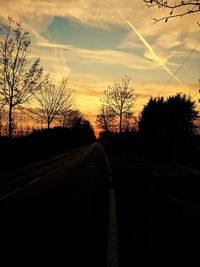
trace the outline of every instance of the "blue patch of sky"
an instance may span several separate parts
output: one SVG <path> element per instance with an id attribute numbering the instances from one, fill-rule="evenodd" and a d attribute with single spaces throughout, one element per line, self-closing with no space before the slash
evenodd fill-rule
<path id="1" fill-rule="evenodd" d="M 115 50 L 128 53 L 131 55 L 131 54 L 136 55 L 140 57 L 144 57 L 144 50 L 146 49 L 142 48 L 137 48 L 133 47 L 133 48 L 128 47 L 130 48 L 126 47 L 128 48 L 122 47 L 124 48 L 119 48 L 115 49 Z"/>
<path id="2" fill-rule="evenodd" d="M 61 44 L 66 44 L 87 49 L 97 50 L 104 49 L 112 49 L 117 47 L 129 31 L 128 29 L 114 25 L 108 24 L 109 29 L 93 27 L 89 25 L 81 23 L 75 20 L 66 19 L 59 17 L 55 17 L 53 21 L 49 26 L 41 35 L 46 38 L 51 42 Z"/>

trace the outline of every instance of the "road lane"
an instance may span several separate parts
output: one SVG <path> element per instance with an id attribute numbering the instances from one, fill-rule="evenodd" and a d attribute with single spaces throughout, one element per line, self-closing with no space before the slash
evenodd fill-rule
<path id="1" fill-rule="evenodd" d="M 51 170 L 48 174 L 41 179 L 35 178 L 28 180 L 27 186 L 1 201 L 0 200 L 1 212 L 1 239 L 4 244 L 4 251 L 11 252 L 17 252 L 21 262 L 25 256 L 29 255 L 29 259 L 38 261 L 41 256 L 43 260 L 50 262 L 57 261 L 56 266 L 61 266 L 58 262 L 62 262 L 62 266 L 101 266 L 106 266 L 107 250 L 108 220 L 108 172 L 103 151 L 99 145 L 94 144 L 82 150 L 80 154 L 64 164 L 59 165 L 55 171 Z M 18 246 L 20 240 L 22 245 Z"/>
<path id="2" fill-rule="evenodd" d="M 200 233 L 199 224 L 200 226 L 200 196 L 199 194 L 200 184 L 198 180 L 192 180 L 191 176 L 186 179 L 177 179 L 174 177 L 168 180 L 160 176 L 158 180 L 151 177 L 143 177 L 129 176 L 123 175 L 119 176 L 115 176 L 116 199 L 117 209 L 118 227 L 119 267 L 146 266 L 160 267 L 161 266 L 195 266 L 199 265 Z"/>
<path id="3" fill-rule="evenodd" d="M 58 175 L 58 171 L 64 167 L 67 172 L 75 165 L 80 163 L 88 154 L 90 154 L 94 147 L 93 143 L 92 145 L 82 147 L 56 156 L 49 159 L 44 160 L 13 170 L 1 173 L 0 174 L 0 200 L 6 198 L 6 195 L 12 195 L 16 191 L 21 191 L 22 188 L 25 188 L 34 183 L 40 180 L 47 178 L 49 183 L 49 176 L 53 173 L 53 180 L 56 173 Z M 62 176 L 64 172 L 59 174 L 59 177 Z M 55 181 L 52 182 L 55 183 Z"/>

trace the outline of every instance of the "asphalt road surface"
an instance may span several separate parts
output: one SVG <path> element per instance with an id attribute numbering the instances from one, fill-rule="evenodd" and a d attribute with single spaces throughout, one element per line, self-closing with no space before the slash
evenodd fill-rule
<path id="1" fill-rule="evenodd" d="M 120 267 L 124 266 L 129 267 L 135 266 L 140 267 L 148 266 L 157 267 L 164 266 L 168 267 L 173 266 L 189 266 L 194 267 L 200 265 L 199 253 L 200 249 L 200 184 L 198 180 L 187 176 L 187 179 L 175 179 L 175 176 L 168 180 L 161 177 L 157 180 L 150 177 L 132 177 L 124 175 L 122 176 L 115 176 L 115 180 L 117 215 L 119 262 Z"/>
<path id="2" fill-rule="evenodd" d="M 198 266 L 200 262 L 199 258 L 200 244 L 200 182 L 190 177 L 180 178 L 154 179 L 150 169 L 132 160 L 123 162 L 122 159 L 112 164 L 114 180 L 111 180 L 112 176 L 108 161 L 101 146 L 97 144 L 92 144 L 22 168 L 5 172 L 0 174 L 0 266 L 64 266 L 75 267 L 84 266 L 91 267 L 174 266 Z"/>
<path id="3" fill-rule="evenodd" d="M 100 145 L 92 144 L 44 161 L 13 171 L 8 172 L 1 174 L 0 199 L 0 223 L 1 261 L 6 258 L 6 266 L 11 260 L 17 266 L 23 265 L 48 266 L 51 262 L 51 266 L 91 266 L 95 267 L 107 265 L 109 196 L 108 183 L 108 169 L 106 163 L 105 156 Z"/>

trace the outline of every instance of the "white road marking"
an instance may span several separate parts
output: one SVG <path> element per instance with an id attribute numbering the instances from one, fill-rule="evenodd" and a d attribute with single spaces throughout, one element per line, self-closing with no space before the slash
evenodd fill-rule
<path id="1" fill-rule="evenodd" d="M 37 178 L 29 182 L 25 185 L 22 187 L 16 189 L 0 197 L 0 201 L 10 197 L 11 196 L 18 192 L 23 190 L 29 186 L 41 180 L 47 176 L 48 176 L 54 173 L 59 169 L 63 167 L 64 164 L 62 162 L 62 165 L 60 165 L 56 168 L 44 174 L 44 175 Z M 77 149 L 75 150 L 77 151 L 82 150 L 83 148 L 79 148 Z M 70 153 L 70 155 L 74 153 L 72 150 Z M 97 166 L 93 166 L 91 167 L 95 167 Z M 85 150 L 85 145 L 84 147 Z M 54 157 L 57 158 L 59 157 Z"/>
<path id="2" fill-rule="evenodd" d="M 27 185 L 30 185 L 35 183 L 43 178 L 44 177 L 39 177 L 35 179 L 34 180 L 29 182 Z"/>
<path id="3" fill-rule="evenodd" d="M 59 168 L 63 166 L 63 163 L 62 165 L 46 173 L 45 173 L 43 177 L 46 176 L 48 176 L 52 174 L 58 170 Z"/>
<path id="4" fill-rule="evenodd" d="M 13 195 L 19 191 L 23 190 L 26 186 L 22 186 L 24 187 L 21 187 L 8 193 L 7 194 L 0 197 L 0 201 L 5 199 Z"/>
<path id="5" fill-rule="evenodd" d="M 5 199 L 8 198 L 16 193 L 25 189 L 29 186 L 37 182 L 43 178 L 44 177 L 39 177 L 29 182 L 25 185 L 10 192 L 0 197 L 0 201 Z"/>
<path id="6" fill-rule="evenodd" d="M 118 267 L 118 252 L 117 233 L 117 225 L 116 206 L 115 193 L 114 188 L 110 188 L 109 191 L 109 220 L 108 239 L 108 250 L 107 267 Z M 108 170 L 108 179 L 109 183 L 112 183 L 113 181 L 111 166 L 108 157 L 105 152 L 103 148 L 101 147 L 104 154 Z"/>
<path id="7" fill-rule="evenodd" d="M 25 185 L 23 187 L 17 188 L 17 189 L 10 192 L 0 197 L 0 201 L 5 199 L 8 198 L 16 193 L 25 189 L 29 186 L 43 179 L 57 171 L 59 169 L 63 167 L 63 163 L 61 166 L 59 166 L 56 168 L 44 174 L 44 175 L 37 178 L 29 182 Z"/>
<path id="8" fill-rule="evenodd" d="M 189 167 L 181 165 L 178 165 L 178 167 L 182 169 L 193 173 L 197 175 L 200 175 L 200 171 L 196 169 Z"/>
<path id="9" fill-rule="evenodd" d="M 115 193 L 113 188 L 112 187 L 109 191 L 109 219 L 108 244 L 108 253 L 107 266 L 110 267 L 118 267 L 118 254 L 117 235 L 117 229 L 116 214 L 116 210 Z"/>

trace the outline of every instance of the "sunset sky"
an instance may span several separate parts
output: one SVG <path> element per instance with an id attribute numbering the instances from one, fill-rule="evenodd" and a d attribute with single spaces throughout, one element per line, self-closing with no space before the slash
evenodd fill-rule
<path id="1" fill-rule="evenodd" d="M 99 99 L 109 84 L 121 82 L 122 76 L 127 75 L 131 78 L 131 86 L 133 86 L 138 97 L 134 108 L 135 112 L 139 112 L 150 96 L 171 95 L 177 92 L 185 92 L 197 99 L 198 95 L 200 71 L 200 43 L 200 27 L 197 23 L 200 19 L 199 13 L 171 20 L 166 23 L 162 22 L 153 25 L 151 17 L 158 18 L 169 12 L 158 8 L 148 8 L 142 0 L 67 0 L 0 0 L 0 24 L 7 24 L 7 16 L 11 16 L 16 20 L 22 21 L 24 26 L 31 34 L 31 56 L 40 57 L 42 66 L 57 78 L 68 77 L 70 87 L 76 89 L 77 101 L 77 106 L 86 118 L 94 122 L 100 104 Z M 169 72 L 174 73 L 189 55 L 195 46 L 197 46 L 176 76 L 177 80 L 171 77 Z M 142 36 L 155 54 L 168 70 L 164 69 L 138 35 Z"/>

